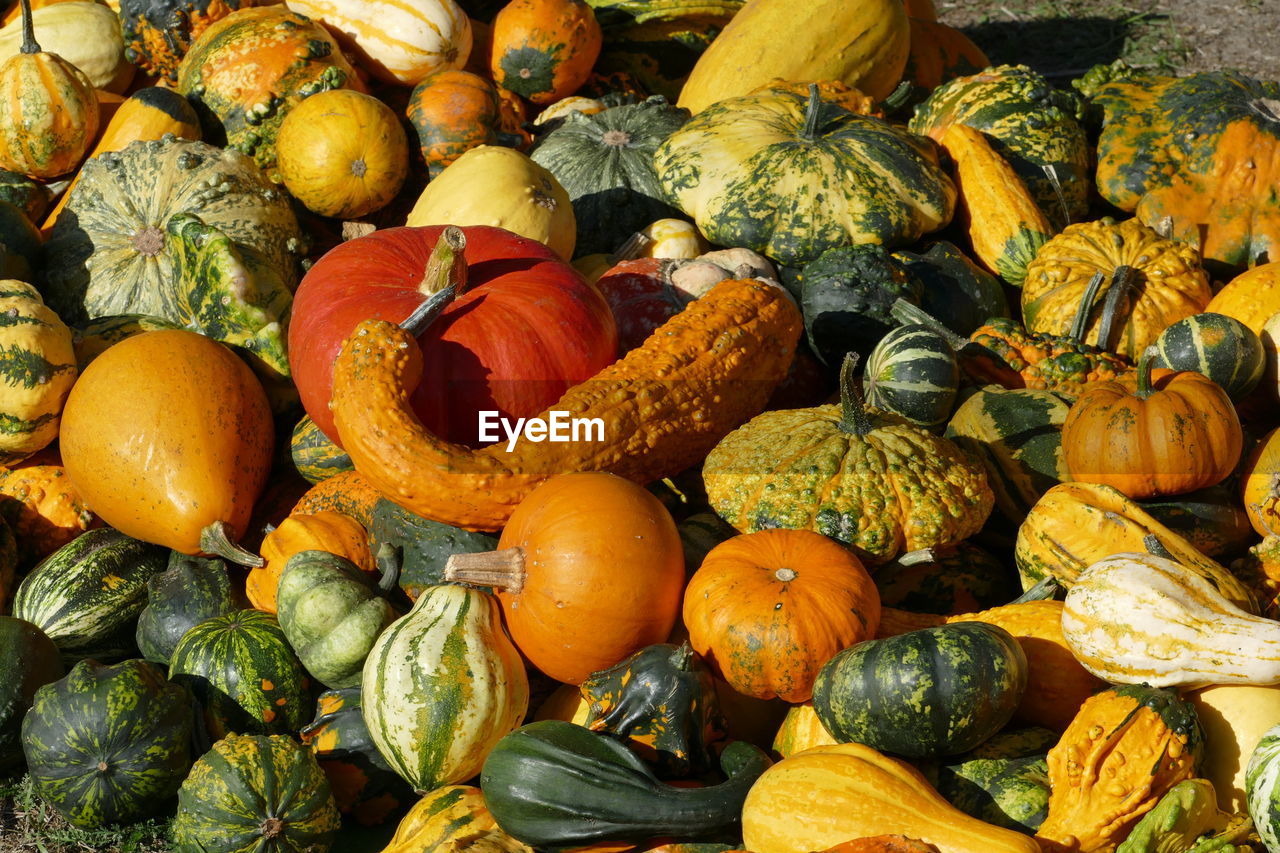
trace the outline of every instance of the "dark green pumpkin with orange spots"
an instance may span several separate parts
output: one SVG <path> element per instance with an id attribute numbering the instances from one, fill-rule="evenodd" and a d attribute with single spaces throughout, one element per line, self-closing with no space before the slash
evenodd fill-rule
<path id="1" fill-rule="evenodd" d="M 1235 402 L 1252 392 L 1264 375 L 1265 361 L 1263 345 L 1258 335 L 1235 318 L 1215 313 L 1200 313 L 1183 319 L 1166 328 L 1155 342 L 1158 350 L 1154 363 L 1156 367 L 1194 371 L 1206 376 L 1222 387 Z"/>

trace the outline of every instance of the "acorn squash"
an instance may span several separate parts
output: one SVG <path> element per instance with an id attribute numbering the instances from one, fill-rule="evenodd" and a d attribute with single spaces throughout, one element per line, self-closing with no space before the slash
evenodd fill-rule
<path id="1" fill-rule="evenodd" d="M 147 603 L 139 614 L 135 634 L 138 647 L 146 659 L 167 666 L 178 643 L 186 632 L 206 619 L 227 614 L 237 609 L 226 565 L 221 559 L 194 557 L 170 551 L 166 570 L 147 579 Z"/>

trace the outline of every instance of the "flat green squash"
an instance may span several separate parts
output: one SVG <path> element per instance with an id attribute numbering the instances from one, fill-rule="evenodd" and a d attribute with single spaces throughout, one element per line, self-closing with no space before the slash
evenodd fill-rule
<path id="1" fill-rule="evenodd" d="M 486 534 L 464 530 L 420 517 L 383 497 L 375 504 L 369 526 L 372 551 L 376 554 L 383 545 L 390 545 L 399 550 L 401 561 L 399 579 L 400 588 L 412 599 L 416 599 L 427 588 L 444 582 L 443 573 L 448 558 L 454 554 L 492 551 L 497 549 L 497 538 Z"/>

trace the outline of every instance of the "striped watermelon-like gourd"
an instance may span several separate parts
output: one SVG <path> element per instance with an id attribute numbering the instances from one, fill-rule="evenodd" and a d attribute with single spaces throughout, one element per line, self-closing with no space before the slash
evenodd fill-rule
<path id="1" fill-rule="evenodd" d="M 2 280 L 0 284 L 0 438 L 0 464 L 10 465 L 42 449 L 57 437 L 61 411 L 78 373 L 72 342 L 73 334 L 54 311 L 45 305 L 38 291 L 31 285 L 15 280 Z"/>
<path id="2" fill-rule="evenodd" d="M 473 786 L 450 785 L 433 790 L 420 799 L 401 821 L 392 840 L 382 853 L 411 853 L 464 848 L 491 853 L 526 851 L 530 849 L 504 834 L 487 806 L 481 789 Z"/>
<path id="3" fill-rule="evenodd" d="M 174 649 L 170 661 L 170 675 L 176 681 L 188 685 L 203 707 L 206 728 L 214 741 L 231 733 L 280 734 L 295 732 L 308 722 L 310 707 L 307 674 L 289 645 L 274 615 L 255 610 L 239 610 L 226 615 L 210 618 L 187 631 Z"/>
<path id="4" fill-rule="evenodd" d="M 369 653 L 363 672 L 362 704 L 366 725 L 375 744 L 394 769 L 420 792 L 463 781 L 477 774 L 496 742 L 519 725 L 528 708 L 529 686 L 522 659 L 503 629 L 498 601 L 485 592 L 456 585 L 437 585 L 424 590 L 409 613 L 384 630 Z"/>
<path id="5" fill-rule="evenodd" d="M 1280 853 L 1280 724 L 1266 731 L 1254 750 L 1248 764 L 1245 780 L 1248 811 L 1258 835 L 1269 853 Z"/>
<path id="6" fill-rule="evenodd" d="M 112 667 L 85 660 L 77 664 L 66 677 L 38 690 L 32 707 L 23 722 L 22 739 L 27 764 L 40 795 L 79 828 L 95 828 L 109 823 L 132 822 L 161 810 L 178 789 L 191 766 L 192 716 L 190 697 L 185 689 L 165 679 L 163 671 L 152 663 L 134 659 Z"/>
<path id="7" fill-rule="evenodd" d="M 91 657 L 103 663 L 124 658 L 134 651 L 134 623 L 147 602 L 147 581 L 166 567 L 165 549 L 133 539 L 111 528 L 100 528 L 84 533 L 49 556 L 24 579 L 14 598 L 13 615 L 37 626 L 51 638 L 68 661 Z"/>
<path id="8" fill-rule="evenodd" d="M 873 406 L 899 415 L 921 426 L 931 428 L 943 424 L 951 413 L 959 384 L 959 369 L 953 350 L 941 334 L 923 325 L 907 325 L 892 330 L 877 344 L 870 357 L 863 381 L 867 401 Z"/>
<path id="9" fill-rule="evenodd" d="M 331 441 L 309 416 L 304 415 L 293 431 L 291 439 L 291 454 L 295 467 L 301 476 L 310 483 L 315 484 L 341 473 L 354 470 L 354 466 L 346 452 Z"/>
<path id="10" fill-rule="evenodd" d="M 1206 312 L 1189 316 L 1167 327 L 1156 341 L 1158 352 L 1154 363 L 1156 367 L 1194 371 L 1205 375 L 1223 388 L 1234 401 L 1238 401 L 1250 393 L 1262 379 L 1265 366 L 1264 348 L 1258 334 L 1236 319 L 1222 314 Z"/>
<path id="11" fill-rule="evenodd" d="M 178 809 L 172 830 L 179 849 L 207 853 L 309 853 L 329 850 L 341 823 L 329 783 L 312 752 L 287 736 L 249 736 L 231 735 L 221 740 L 196 762 L 178 793 Z"/>

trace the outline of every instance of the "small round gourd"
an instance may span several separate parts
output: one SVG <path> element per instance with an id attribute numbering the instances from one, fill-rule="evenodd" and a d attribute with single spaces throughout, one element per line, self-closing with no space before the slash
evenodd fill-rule
<path id="1" fill-rule="evenodd" d="M 1193 371 L 1203 374 L 1222 387 L 1235 402 L 1249 394 L 1260 382 L 1265 371 L 1265 356 L 1263 344 L 1257 333 L 1235 318 L 1221 314 L 1205 312 L 1187 317 L 1167 327 L 1156 341 L 1158 352 L 1154 360 L 1155 367 Z"/>
<path id="2" fill-rule="evenodd" d="M 0 463 L 10 465 L 42 449 L 57 437 L 62 409 L 78 374 L 72 332 L 52 309 L 45 306 L 39 292 L 29 284 L 14 280 L 0 281 L 0 372 L 4 380 L 0 387 Z"/>
<path id="3" fill-rule="evenodd" d="M 1252 754 L 1246 772 L 1246 790 L 1248 811 L 1254 822 L 1255 828 L 1269 853 L 1280 851 L 1280 724 L 1265 733 Z"/>
<path id="4" fill-rule="evenodd" d="M 881 339 L 871 354 L 863 380 L 867 401 L 873 406 L 903 417 L 915 424 L 928 428 L 940 426 L 951 414 L 959 382 L 959 368 L 953 351 L 943 335 L 925 326 L 910 325 L 897 328 Z"/>

